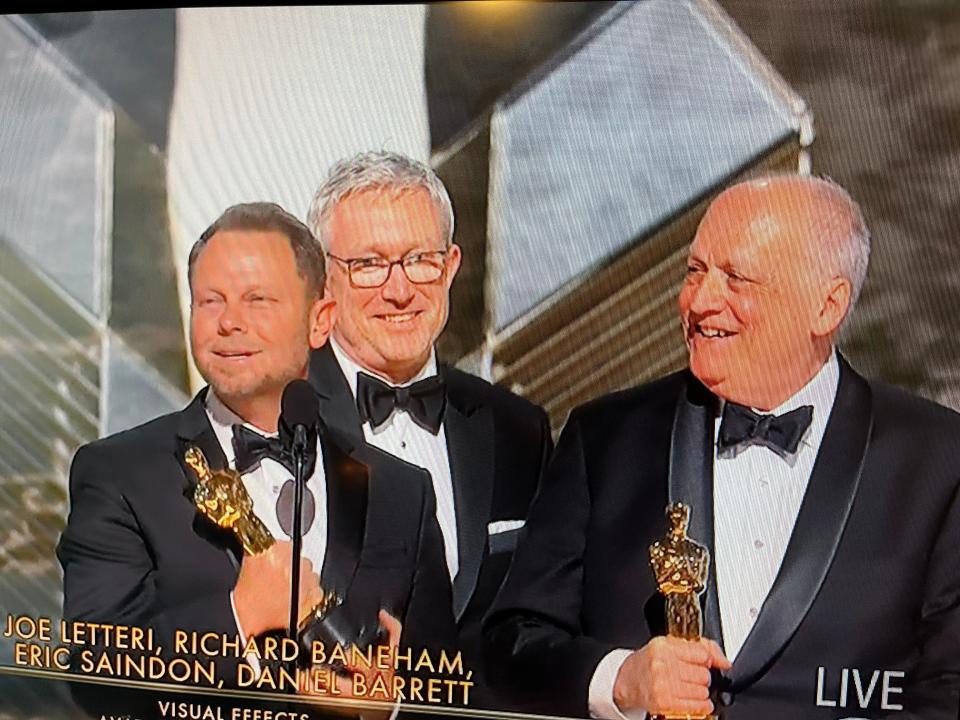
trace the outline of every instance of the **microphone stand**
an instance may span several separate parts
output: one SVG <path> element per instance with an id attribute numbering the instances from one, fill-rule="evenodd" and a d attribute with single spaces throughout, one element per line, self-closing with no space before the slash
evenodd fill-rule
<path id="1" fill-rule="evenodd" d="M 289 622 L 286 635 L 299 647 L 300 623 L 300 590 L 303 579 L 301 575 L 301 558 L 303 546 L 303 513 L 307 476 L 313 465 L 313 449 L 318 440 L 317 424 L 319 416 L 318 400 L 315 392 L 304 379 L 296 379 L 286 385 L 281 396 L 280 431 L 281 444 L 288 459 L 292 461 L 294 495 L 290 527 L 292 544 L 291 549 Z M 296 669 L 298 663 L 294 662 L 292 670 Z"/>
<path id="2" fill-rule="evenodd" d="M 304 493 L 307 443 L 307 429 L 303 424 L 297 424 L 294 429 L 294 438 L 291 450 L 294 464 L 294 494 L 292 526 L 292 553 L 291 576 L 290 613 L 289 619 L 288 637 L 296 642 L 298 641 L 299 614 L 300 563 L 302 547 L 302 514 Z"/>

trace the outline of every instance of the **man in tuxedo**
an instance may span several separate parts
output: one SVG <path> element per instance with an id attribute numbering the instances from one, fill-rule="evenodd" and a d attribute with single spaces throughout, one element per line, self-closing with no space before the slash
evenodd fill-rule
<path id="1" fill-rule="evenodd" d="M 313 353 L 309 381 L 316 388 L 324 414 L 340 430 L 357 442 L 364 440 L 430 472 L 437 501 L 437 517 L 444 539 L 446 569 L 453 584 L 453 608 L 465 657 L 479 675 L 480 623 L 501 583 L 552 444 L 547 418 L 543 410 L 499 387 L 437 361 L 434 345 L 447 320 L 450 288 L 461 262 L 460 248 L 452 242 L 454 219 L 450 199 L 441 181 L 430 168 L 403 155 L 374 151 L 335 164 L 313 201 L 308 220 L 330 260 L 326 291 L 337 302 L 338 318 L 327 346 Z M 484 698 L 481 678 L 475 701 L 491 703 Z"/>
<path id="2" fill-rule="evenodd" d="M 960 418 L 953 412 L 898 389 L 860 377 L 836 351 L 833 339 L 863 286 L 869 253 L 869 236 L 860 211 L 844 190 L 825 180 L 790 176 L 748 181 L 722 192 L 709 207 L 692 243 L 679 303 L 690 368 L 647 385 L 599 398 L 571 412 L 510 571 L 485 627 L 492 664 L 511 691 L 536 697 L 547 711 L 612 719 L 660 715 L 701 717 L 712 711 L 736 720 L 870 718 L 956 718 L 960 664 Z M 689 537 L 708 547 L 713 563 L 703 597 L 704 640 L 665 638 L 664 604 L 648 561 L 648 546 L 667 534 L 666 505 L 679 500 L 692 508 Z"/>
<path id="3" fill-rule="evenodd" d="M 291 380 L 306 378 L 310 351 L 324 345 L 334 319 L 335 303 L 323 297 L 324 265 L 318 245 L 307 227 L 274 204 L 254 203 L 231 207 L 203 233 L 191 252 L 189 263 L 191 349 L 198 369 L 208 384 L 185 409 L 80 448 L 74 460 L 70 478 L 71 512 L 57 550 L 64 574 L 64 618 L 151 627 L 165 650 L 172 651 L 175 630 L 212 632 L 245 639 L 286 628 L 289 616 L 293 475 L 275 440 L 282 392 Z M 320 601 L 320 586 L 344 599 L 342 611 L 375 628 L 379 620 L 393 644 L 428 645 L 455 636 L 447 577 L 438 569 L 443 546 L 434 517 L 434 502 L 427 473 L 328 428 L 321 414 L 315 465 L 306 483 L 300 582 L 300 618 Z M 189 447 L 200 448 L 212 469 L 236 468 L 252 500 L 254 512 L 278 542 L 261 555 L 247 555 L 230 531 L 221 530 L 197 511 L 192 498 L 198 478 L 183 457 Z M 234 685 L 239 664 L 248 662 L 260 672 L 264 665 L 258 658 L 221 658 L 221 680 Z"/>

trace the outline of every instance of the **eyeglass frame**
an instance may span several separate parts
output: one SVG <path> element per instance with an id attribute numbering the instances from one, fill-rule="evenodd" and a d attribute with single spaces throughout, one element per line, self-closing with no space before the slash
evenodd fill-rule
<path id="1" fill-rule="evenodd" d="M 417 251 L 409 253 L 394 261 L 375 256 L 348 258 L 342 258 L 325 251 L 325 256 L 344 264 L 351 287 L 358 289 L 376 289 L 382 287 L 388 282 L 394 266 L 399 265 L 404 276 L 410 283 L 418 285 L 426 285 L 434 283 L 441 279 L 446 271 L 446 258 L 452 248 L 448 247 L 441 250 Z M 420 281 L 411 279 L 404 263 L 412 258 L 426 255 L 440 255 L 443 259 L 443 265 L 438 276 L 432 280 Z M 360 261 L 372 261 L 375 260 L 382 260 L 386 262 L 386 274 L 383 281 L 376 285 L 358 285 L 354 280 L 352 263 Z"/>

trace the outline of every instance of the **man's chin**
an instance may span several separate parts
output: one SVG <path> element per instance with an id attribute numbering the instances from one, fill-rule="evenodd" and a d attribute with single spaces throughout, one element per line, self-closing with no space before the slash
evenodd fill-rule
<path id="1" fill-rule="evenodd" d="M 383 373 L 395 381 L 402 377 L 404 382 L 421 370 L 430 356 L 430 350 L 432 346 L 425 346 L 421 344 L 405 344 L 401 346 L 395 344 L 384 348 L 380 352 L 383 362 Z"/>
<path id="2" fill-rule="evenodd" d="M 417 331 L 408 332 L 391 332 L 380 345 L 380 355 L 391 362 L 405 364 L 428 356 L 433 346 L 432 340 L 428 333 Z"/>
<path id="3" fill-rule="evenodd" d="M 207 377 L 206 380 L 215 394 L 222 400 L 244 400 L 254 396 L 263 391 L 263 385 L 262 378 L 258 381 L 251 378 L 239 378 Z"/>
<path id="4" fill-rule="evenodd" d="M 211 390 L 222 403 L 233 409 L 246 401 L 251 395 L 247 392 L 238 392 L 231 388 L 211 386 Z"/>
<path id="5" fill-rule="evenodd" d="M 690 359 L 690 369 L 693 375 L 708 389 L 717 394 L 717 390 L 722 386 L 729 375 L 724 364 L 713 362 L 701 356 L 692 356 Z"/>

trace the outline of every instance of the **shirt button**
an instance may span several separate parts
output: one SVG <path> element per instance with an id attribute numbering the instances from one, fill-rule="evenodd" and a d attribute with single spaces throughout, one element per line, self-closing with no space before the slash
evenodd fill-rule
<path id="1" fill-rule="evenodd" d="M 752 618 L 756 618 L 758 615 L 758 609 L 754 607 L 749 608 L 749 613 Z"/>
<path id="2" fill-rule="evenodd" d="M 762 540 L 758 539 L 757 538 L 754 542 L 754 547 L 759 550 L 763 548 L 764 544 Z"/>
<path id="3" fill-rule="evenodd" d="M 401 441 L 400 445 L 402 449 L 405 449 L 407 445 L 406 441 Z"/>

